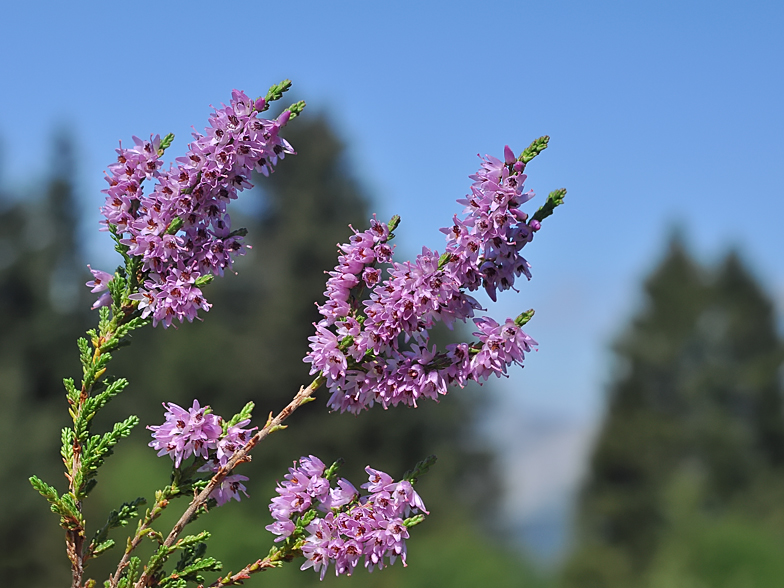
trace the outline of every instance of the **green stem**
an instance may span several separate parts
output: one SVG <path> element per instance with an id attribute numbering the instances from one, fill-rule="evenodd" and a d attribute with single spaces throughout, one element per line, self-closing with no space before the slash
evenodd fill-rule
<path id="1" fill-rule="evenodd" d="M 67 469 L 66 476 L 69 481 L 69 492 L 73 498 L 80 516 L 82 512 L 82 500 L 86 495 L 86 481 L 83 469 L 84 439 L 89 439 L 89 423 L 93 416 L 85 414 L 85 407 L 96 386 L 101 384 L 106 370 L 105 364 L 110 359 L 109 352 L 114 346 L 118 329 L 133 319 L 135 312 L 135 303 L 121 307 L 119 315 L 115 315 L 106 322 L 102 320 L 98 330 L 88 332 L 93 349 L 89 364 L 85 363 L 81 387 L 77 398 L 69 397 L 69 409 L 72 415 L 74 425 L 70 460 L 64 460 Z M 89 552 L 84 552 L 86 533 L 84 521 L 81 516 L 79 522 L 66 531 L 66 553 L 71 563 L 72 577 L 72 588 L 81 588 L 83 583 L 84 565 L 89 556 Z"/>
<path id="2" fill-rule="evenodd" d="M 170 499 L 177 496 L 181 493 L 177 487 L 171 485 L 156 493 L 156 501 L 152 508 L 147 511 L 143 519 L 139 521 L 136 532 L 132 538 L 129 538 L 124 554 L 119 563 L 114 575 L 110 578 L 109 583 L 110 588 L 117 588 L 122 575 L 129 562 L 132 553 L 151 529 L 151 524 L 161 515 L 163 511 L 168 505 Z"/>

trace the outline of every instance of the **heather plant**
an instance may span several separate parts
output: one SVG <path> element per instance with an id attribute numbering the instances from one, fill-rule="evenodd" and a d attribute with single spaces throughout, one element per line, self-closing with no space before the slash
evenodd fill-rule
<path id="1" fill-rule="evenodd" d="M 133 138 L 134 146 L 117 148 L 117 161 L 108 167 L 102 228 L 110 234 L 123 263 L 112 273 L 90 267 L 93 279 L 86 284 L 97 297 L 98 326 L 77 342 L 83 370 L 80 386 L 71 377 L 63 380 L 73 426 L 63 429 L 61 454 L 69 487 L 64 493 L 34 476 L 30 482 L 48 501 L 66 532 L 66 551 L 72 570 L 72 588 L 96 585 L 84 572 L 87 564 L 116 545 L 109 533 L 137 521 L 113 574 L 103 584 L 108 588 L 241 585 L 250 575 L 297 559 L 323 577 L 329 569 L 349 576 L 361 563 L 369 572 L 400 561 L 406 566 L 408 532 L 429 514 L 414 485 L 436 460 L 428 456 L 398 479 L 368 465 L 368 481 L 358 487 L 338 474 L 340 460 L 328 466 L 314 455 L 299 457 L 279 484 L 269 506 L 273 544 L 267 555 L 209 583 L 205 575 L 222 570 L 219 560 L 206 555 L 208 530 L 182 536 L 186 527 L 213 509 L 247 496 L 245 476 L 235 470 L 261 440 L 287 427 L 283 422 L 323 386 L 329 390 L 328 408 L 360 414 L 378 404 L 385 409 L 402 404 L 413 408 L 424 399 L 437 400 L 453 386 L 505 375 L 510 365 L 519 364 L 537 343 L 522 330 L 534 311 L 500 322 L 478 313 L 485 310 L 471 293 L 483 289 L 493 302 L 500 291 L 513 289 L 519 276 L 531 277 L 529 265 L 520 252 L 564 198 L 565 190 L 555 190 L 532 216 L 519 208 L 535 195 L 524 188 L 526 165 L 547 147 L 548 136 L 536 140 L 518 156 L 507 146 L 501 159 L 486 155 L 475 175 L 461 215 L 454 214 L 443 254 L 425 248 L 413 261 L 395 261 L 393 239 L 399 216 L 385 223 L 373 217 L 365 231 L 354 230 L 348 242 L 339 246 L 337 265 L 328 274 L 325 296 L 306 357 L 312 378 L 276 416 L 271 413 L 262 426 L 252 426 L 253 401 L 227 420 L 195 398 L 189 408 L 165 401 L 163 423 L 148 425 L 151 449 L 173 461 L 170 483 L 155 493 L 153 504 L 142 513 L 143 497 L 123 504 L 110 513 L 104 525 L 89 535 L 82 506 L 97 483 L 97 471 L 116 446 L 140 421 L 131 415 L 103 434 L 92 434 L 91 425 L 98 411 L 128 386 L 128 380 L 106 375 L 113 352 L 130 343 L 132 332 L 149 324 L 165 328 L 195 319 L 212 308 L 203 291 L 216 276 L 222 276 L 246 249 L 244 229 L 233 229 L 226 205 L 250 185 L 251 172 L 272 173 L 279 160 L 296 152 L 279 132 L 303 111 L 304 102 L 293 103 L 272 120 L 260 116 L 289 89 L 288 79 L 255 100 L 235 89 L 229 104 L 214 110 L 204 134 L 195 133 L 185 155 L 165 169 L 162 159 L 174 136 Z M 476 341 L 451 343 L 442 350 L 430 344 L 430 332 L 439 321 L 451 326 L 472 320 Z M 162 512 L 181 496 L 190 501 L 168 534 L 155 527 Z M 153 553 L 144 563 L 137 549 L 144 541 L 152 541 Z"/>

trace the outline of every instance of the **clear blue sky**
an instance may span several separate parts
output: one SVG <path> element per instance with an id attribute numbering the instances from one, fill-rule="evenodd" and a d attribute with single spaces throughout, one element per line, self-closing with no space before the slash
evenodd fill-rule
<path id="1" fill-rule="evenodd" d="M 453 200 L 465 195 L 480 152 L 500 155 L 506 142 L 518 152 L 540 134 L 552 135 L 551 148 L 529 168 L 529 185 L 542 197 L 553 188 L 568 187 L 567 204 L 547 223 L 527 252 L 535 276 L 517 295 L 504 297 L 501 314 L 512 315 L 533 306 L 538 312 L 529 329 L 542 347 L 506 385 L 505 396 L 518 407 L 585 418 L 599 414 L 608 367 L 606 345 L 638 305 L 639 282 L 662 251 L 671 227 L 681 225 L 698 255 L 711 260 L 736 245 L 780 304 L 784 301 L 783 245 L 784 147 L 784 3 L 778 2 L 366 2 L 63 2 L 7 3 L 3 10 L 3 34 L 0 38 L 0 131 L 3 185 L 27 188 L 49 162 L 48 140 L 55 125 L 67 125 L 75 131 L 80 154 L 78 178 L 93 211 L 101 203 L 102 174 L 119 139 L 173 131 L 178 138 L 171 152 L 182 151 L 192 126 L 203 128 L 210 105 L 228 100 L 232 87 L 259 96 L 272 83 L 289 76 L 311 109 L 329 112 L 349 145 L 356 174 L 376 197 L 379 215 L 401 214 L 400 247 L 413 254 L 421 244 L 442 248 L 441 228 L 458 209 Z"/>

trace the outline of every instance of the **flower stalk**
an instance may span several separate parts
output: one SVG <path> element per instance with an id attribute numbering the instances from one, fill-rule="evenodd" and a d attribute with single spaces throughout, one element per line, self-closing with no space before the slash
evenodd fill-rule
<path id="1" fill-rule="evenodd" d="M 224 466 L 220 467 L 207 484 L 194 498 L 171 530 L 162 544 L 164 548 L 171 548 L 184 529 L 200 508 L 205 505 L 213 492 L 238 464 L 251 460 L 249 454 L 255 446 L 273 432 L 279 430 L 284 421 L 301 406 L 312 400 L 312 396 L 318 388 L 322 386 L 326 379 L 320 374 L 306 387 L 302 386 L 290 403 L 274 417 L 269 419 L 263 428 L 258 431 L 244 446 L 236 451 Z M 150 585 L 154 573 L 158 569 L 146 568 L 136 583 L 134 588 L 143 588 Z M 115 574 L 118 578 L 122 570 L 118 569 Z"/>

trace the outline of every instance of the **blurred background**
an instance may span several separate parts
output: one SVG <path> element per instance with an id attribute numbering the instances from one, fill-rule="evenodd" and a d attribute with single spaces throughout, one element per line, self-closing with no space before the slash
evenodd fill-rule
<path id="1" fill-rule="evenodd" d="M 6 3 L 0 44 L 0 327 L 0 443 L 0 576 L 6 586 L 62 586 L 69 577 L 60 528 L 26 480 L 33 473 L 62 488 L 58 430 L 67 424 L 61 379 L 79 374 L 75 339 L 94 323 L 86 264 L 109 271 L 117 264 L 108 238 L 97 231 L 104 171 L 120 139 L 175 132 L 171 158 L 183 153 L 192 127 L 202 130 L 212 105 L 227 101 L 234 87 L 256 97 L 284 77 L 295 81 L 289 100 L 306 99 L 309 108 L 285 132 L 298 152 L 238 203 L 236 225 L 248 227 L 252 250 L 227 277 L 208 287 L 213 308 L 202 321 L 166 331 L 147 328 L 112 361 L 111 372 L 131 379 L 129 390 L 107 407 L 96 428 L 133 412 L 147 425 L 162 422 L 161 402 L 189 403 L 194 396 L 228 416 L 252 398 L 258 418 L 281 407 L 308 375 L 303 355 L 336 248 L 375 211 L 383 220 L 400 213 L 397 256 L 413 258 L 423 245 L 443 250 L 443 234 L 483 154 L 501 155 L 507 143 L 518 153 L 539 135 L 551 135 L 550 148 L 528 167 L 529 185 L 540 196 L 566 186 L 568 199 L 526 249 L 534 279 L 502 297 L 492 312 L 498 319 L 537 309 L 527 330 L 541 345 L 521 369 L 480 389 L 455 390 L 440 403 L 352 416 L 325 413 L 323 397 L 305 407 L 245 467 L 251 498 L 210 515 L 211 552 L 233 570 L 268 552 L 268 500 L 289 462 L 306 453 L 346 460 L 345 473 L 357 479 L 368 463 L 397 475 L 431 452 L 441 458 L 419 489 L 432 513 L 409 542 L 409 565 L 338 580 L 366 586 L 703 587 L 768 587 L 784 584 L 784 418 L 782 410 L 782 364 L 784 111 L 781 107 L 784 6 L 776 2 L 549 2 L 316 3 L 194 3 Z M 146 496 L 168 481 L 168 463 L 154 458 L 141 426 L 106 464 L 87 516 L 96 525 L 121 501 Z M 315 585 L 318 576 L 289 566 L 247 584 Z M 94 561 L 90 574 L 103 578 L 116 553 Z"/>

